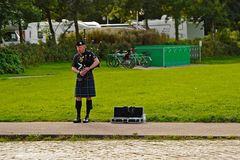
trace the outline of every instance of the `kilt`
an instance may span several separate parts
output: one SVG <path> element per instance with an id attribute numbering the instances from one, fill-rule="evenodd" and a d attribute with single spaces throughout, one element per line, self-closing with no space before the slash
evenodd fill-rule
<path id="1" fill-rule="evenodd" d="M 75 97 L 94 97 L 96 96 L 95 87 L 94 79 L 92 71 L 89 72 L 81 79 L 79 81 L 78 77 L 76 81 L 75 93 Z"/>

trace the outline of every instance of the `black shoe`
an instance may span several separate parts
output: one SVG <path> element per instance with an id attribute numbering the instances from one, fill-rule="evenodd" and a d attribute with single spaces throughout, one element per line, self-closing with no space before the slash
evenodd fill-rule
<path id="1" fill-rule="evenodd" d="M 75 123 L 81 123 L 81 119 L 76 119 L 72 122 Z"/>
<path id="2" fill-rule="evenodd" d="M 83 123 L 89 123 L 89 119 L 87 118 L 86 117 L 83 121 Z"/>

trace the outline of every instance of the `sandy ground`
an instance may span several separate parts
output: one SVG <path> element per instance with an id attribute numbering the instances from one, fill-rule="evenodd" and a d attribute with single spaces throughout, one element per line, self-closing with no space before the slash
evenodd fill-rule
<path id="1" fill-rule="evenodd" d="M 128 160 L 155 159 L 204 159 L 240 159 L 240 140 L 181 140 L 179 141 L 173 140 L 153 141 L 141 140 L 97 140 L 93 141 L 56 141 L 14 142 L 0 142 L 0 160 L 10 160 L 14 159 L 19 160 L 66 160 L 89 159 L 100 160 L 104 159 L 108 160 L 112 160 L 119 159 L 123 160 L 128 159 Z"/>

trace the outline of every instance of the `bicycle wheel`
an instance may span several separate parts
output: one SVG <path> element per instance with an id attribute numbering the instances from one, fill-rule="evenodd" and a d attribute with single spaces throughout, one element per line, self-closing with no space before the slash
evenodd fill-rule
<path id="1" fill-rule="evenodd" d="M 128 59 L 130 60 L 127 60 L 123 62 L 123 66 L 127 68 L 131 68 L 130 69 L 135 67 L 135 61 L 132 59 Z"/>
<path id="2" fill-rule="evenodd" d="M 152 66 L 151 65 L 152 60 L 151 57 L 147 56 L 145 57 L 144 57 L 142 62 L 142 66 L 147 68 L 148 67 Z"/>
<path id="3" fill-rule="evenodd" d="M 106 63 L 107 67 L 111 67 L 111 66 L 110 62 L 112 57 L 109 55 L 108 55 L 106 59 Z"/>
<path id="4" fill-rule="evenodd" d="M 114 67 L 118 67 L 120 64 L 118 59 L 114 58 L 111 60 L 111 66 Z"/>

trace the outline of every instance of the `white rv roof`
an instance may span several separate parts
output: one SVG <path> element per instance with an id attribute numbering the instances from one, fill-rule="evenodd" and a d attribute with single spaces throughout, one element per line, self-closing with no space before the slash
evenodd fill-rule
<path id="1" fill-rule="evenodd" d="M 128 24 L 101 24 L 102 27 L 127 27 L 131 25 Z"/>
<path id="2" fill-rule="evenodd" d="M 92 21 L 93 22 L 86 22 L 78 21 L 79 30 L 80 29 L 84 29 L 97 28 L 101 28 L 100 24 L 96 22 Z M 31 25 L 31 27 L 35 26 L 44 27 L 48 27 L 49 25 L 47 21 L 42 21 L 40 22 L 32 22 L 28 24 L 29 28 Z M 70 23 L 69 24 L 73 22 L 71 21 L 66 21 L 60 22 L 52 21 L 52 25 L 54 26 L 58 26 L 62 24 L 66 24 Z"/>
<path id="3" fill-rule="evenodd" d="M 91 28 L 101 28 L 101 25 L 98 23 L 94 21 L 90 21 L 92 22 L 82 22 Z"/>
<path id="4" fill-rule="evenodd" d="M 134 22 L 131 24 L 125 24 L 127 23 L 121 24 L 101 24 L 101 27 L 108 28 L 117 28 L 122 29 L 120 28 L 127 29 L 132 29 L 147 30 L 145 28 L 140 25 L 136 25 L 138 24 Z"/>
<path id="5" fill-rule="evenodd" d="M 78 29 L 88 29 L 91 28 L 87 25 L 83 23 L 85 22 L 79 21 L 78 20 L 78 24 L 80 28 Z"/>

